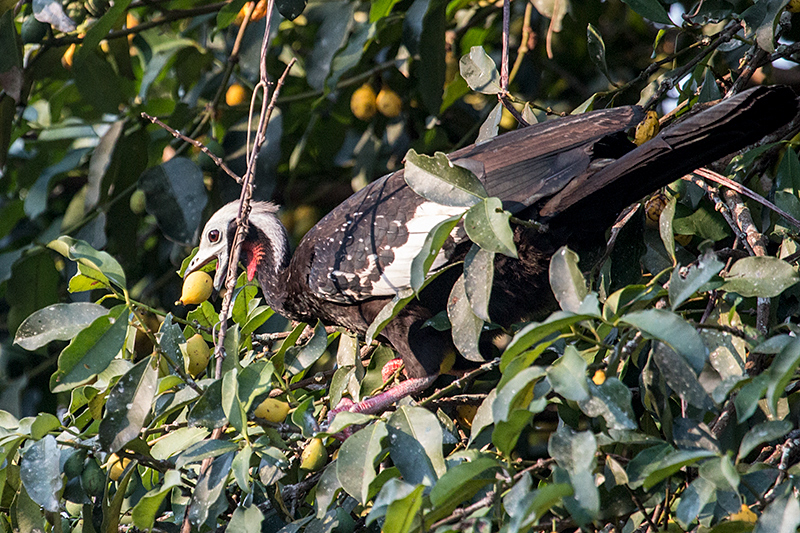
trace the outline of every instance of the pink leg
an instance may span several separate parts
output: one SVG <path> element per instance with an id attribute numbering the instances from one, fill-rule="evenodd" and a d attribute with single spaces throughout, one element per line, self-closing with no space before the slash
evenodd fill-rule
<path id="1" fill-rule="evenodd" d="M 382 393 L 364 400 L 358 403 L 353 402 L 348 398 L 343 398 L 337 406 L 328 413 L 328 425 L 332 422 L 336 414 L 343 411 L 347 411 L 357 413 L 376 414 L 383 411 L 401 399 L 409 395 L 423 390 L 430 386 L 436 379 L 438 375 L 434 375 L 421 378 L 411 378 L 397 385 Z M 337 439 L 344 441 L 353 432 L 347 427 L 342 433 L 335 435 Z"/>
<path id="2" fill-rule="evenodd" d="M 399 368 L 403 365 L 403 360 L 400 358 L 396 358 L 387 362 L 383 367 L 381 371 L 382 377 L 384 383 L 388 381 L 397 370 Z"/>

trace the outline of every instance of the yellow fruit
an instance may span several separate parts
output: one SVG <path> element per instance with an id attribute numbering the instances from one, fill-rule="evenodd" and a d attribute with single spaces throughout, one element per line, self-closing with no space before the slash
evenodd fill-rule
<path id="1" fill-rule="evenodd" d="M 388 118 L 394 118 L 400 115 L 402 108 L 402 100 L 396 92 L 388 88 L 382 88 L 376 98 L 377 111 Z"/>
<path id="2" fill-rule="evenodd" d="M 473 420 L 477 412 L 478 407 L 474 405 L 460 405 L 456 407 L 457 418 L 460 423 L 468 429 L 471 429 Z"/>
<path id="3" fill-rule="evenodd" d="M 76 51 L 76 43 L 72 43 L 67 49 L 61 59 L 62 66 L 69 71 L 73 65 L 74 55 Z"/>
<path id="4" fill-rule="evenodd" d="M 290 407 L 288 403 L 272 398 L 267 398 L 254 410 L 254 416 L 273 423 L 282 423 L 286 418 L 290 410 Z"/>
<path id="5" fill-rule="evenodd" d="M 350 102 L 350 107 L 354 116 L 360 120 L 367 121 L 371 119 L 377 112 L 377 96 L 372 86 L 368 84 L 364 84 L 353 93 Z"/>
<path id="6" fill-rule="evenodd" d="M 264 17 L 267 11 L 267 0 L 260 0 L 256 5 L 251 17 L 250 21 L 256 21 Z M 241 25 L 246 15 L 247 10 L 252 6 L 253 2 L 248 2 L 239 11 L 234 21 L 235 25 Z"/>
<path id="7" fill-rule="evenodd" d="M 786 5 L 786 10 L 793 13 L 797 13 L 800 12 L 800 0 L 790 0 L 787 6 Z"/>
<path id="8" fill-rule="evenodd" d="M 641 123 L 637 124 L 634 141 L 636 145 L 640 145 L 650 140 L 658 134 L 660 126 L 657 113 L 654 111 L 648 111 Z"/>
<path id="9" fill-rule="evenodd" d="M 649 199 L 645 203 L 646 224 L 650 227 L 658 227 L 661 214 L 668 203 L 668 199 L 666 195 L 660 192 L 655 194 Z"/>
<path id="10" fill-rule="evenodd" d="M 146 200 L 144 191 L 137 189 L 132 194 L 129 200 L 129 206 L 132 212 L 137 215 L 140 215 L 144 213 L 146 209 Z"/>
<path id="11" fill-rule="evenodd" d="M 606 379 L 606 375 L 603 369 L 598 369 L 594 374 L 592 378 L 592 381 L 598 386 L 603 384 Z"/>
<path id="12" fill-rule="evenodd" d="M 203 271 L 197 271 L 189 274 L 184 280 L 181 297 L 179 301 L 182 305 L 199 304 L 207 300 L 211 295 L 213 288 L 213 281 L 210 275 Z"/>
<path id="13" fill-rule="evenodd" d="M 757 522 L 758 517 L 746 504 L 742 504 L 739 512 L 733 514 L 729 517 L 731 521 L 740 521 L 749 523 L 753 524 Z"/>
<path id="14" fill-rule="evenodd" d="M 237 83 L 232 83 L 229 87 L 226 92 L 225 97 L 226 104 L 229 106 L 236 106 L 245 103 L 247 95 L 246 89 L 241 85 Z"/>
<path id="15" fill-rule="evenodd" d="M 127 458 L 120 458 L 115 454 L 111 454 L 107 463 L 110 467 L 109 474 L 110 479 L 114 481 L 118 481 L 127 467 L 131 460 Z"/>
<path id="16" fill-rule="evenodd" d="M 300 468 L 307 471 L 312 472 L 318 471 L 327 463 L 328 457 L 327 451 L 323 444 L 321 439 L 317 438 L 313 438 L 303 450 L 301 458 Z"/>
<path id="17" fill-rule="evenodd" d="M 185 367 L 187 372 L 194 378 L 201 374 L 207 367 L 211 354 L 210 348 L 199 332 L 187 340 L 186 347 L 186 354 Z"/>

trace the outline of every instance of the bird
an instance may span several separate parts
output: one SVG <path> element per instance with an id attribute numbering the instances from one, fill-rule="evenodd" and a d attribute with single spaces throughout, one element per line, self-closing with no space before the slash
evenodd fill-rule
<path id="1" fill-rule="evenodd" d="M 506 326 L 523 319 L 542 317 L 556 308 L 548 280 L 549 259 L 562 246 L 603 245 L 605 232 L 623 209 L 684 175 L 742 149 L 786 125 L 798 114 L 798 99 L 790 88 L 760 86 L 726 99 L 662 130 L 656 137 L 638 146 L 629 140 L 628 132 L 644 119 L 644 110 L 636 106 L 611 108 L 550 120 L 509 132 L 450 153 L 449 161 L 474 171 L 489 196 L 497 196 L 516 219 L 537 221 L 538 226 L 520 224 L 513 227 L 518 258 L 497 254 L 488 313 L 494 323 Z M 266 303 L 277 313 L 291 320 L 340 326 L 363 336 L 384 305 L 410 285 L 410 267 L 432 228 L 445 219 L 463 212 L 463 208 L 444 205 L 422 198 L 405 182 L 403 169 L 373 181 L 333 209 L 305 234 L 292 255 L 287 232 L 278 217 L 278 206 L 268 202 L 251 202 L 247 234 L 241 249 L 241 262 L 249 280 L 257 279 Z M 345 399 L 330 412 L 380 413 L 405 396 L 427 389 L 454 359 L 461 361 L 449 332 L 426 326 L 427 321 L 446 308 L 449 289 L 461 270 L 453 267 L 409 302 L 383 329 L 379 338 L 391 344 L 402 360 L 406 379 L 381 393 L 356 403 Z M 197 253 L 184 271 L 186 275 L 217 259 L 214 288 L 222 288 L 229 261 L 239 205 L 233 201 L 214 213 L 204 227 Z M 462 261 L 472 244 L 460 225 L 455 227 L 434 262 L 432 272 Z"/>

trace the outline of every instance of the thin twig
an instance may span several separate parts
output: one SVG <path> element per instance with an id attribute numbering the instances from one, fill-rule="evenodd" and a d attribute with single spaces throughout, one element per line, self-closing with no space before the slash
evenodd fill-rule
<path id="1" fill-rule="evenodd" d="M 213 154 L 204 144 L 183 134 L 179 131 L 172 128 L 157 118 L 143 111 L 140 116 L 161 127 L 178 139 L 195 146 L 212 159 L 213 162 L 227 174 L 234 179 L 237 183 L 241 183 L 242 179 L 225 164 L 222 159 Z"/>

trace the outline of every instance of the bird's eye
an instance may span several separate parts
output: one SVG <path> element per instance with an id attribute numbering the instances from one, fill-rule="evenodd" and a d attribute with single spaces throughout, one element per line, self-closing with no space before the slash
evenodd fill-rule
<path id="1" fill-rule="evenodd" d="M 208 238 L 211 243 L 215 243 L 219 240 L 220 236 L 220 232 L 218 230 L 214 229 L 215 230 L 211 230 L 208 234 Z"/>

